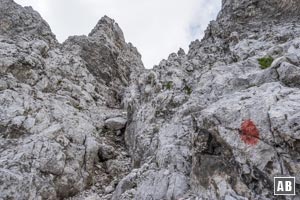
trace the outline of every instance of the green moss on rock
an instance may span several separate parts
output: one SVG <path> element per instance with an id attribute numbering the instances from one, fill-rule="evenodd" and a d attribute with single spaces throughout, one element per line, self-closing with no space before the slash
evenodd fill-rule
<path id="1" fill-rule="evenodd" d="M 259 58 L 258 61 L 260 65 L 261 70 L 262 69 L 266 69 L 269 68 L 274 60 L 272 57 L 262 57 L 264 58 Z"/>
<path id="2" fill-rule="evenodd" d="M 165 84 L 166 89 L 171 90 L 173 86 L 173 82 L 172 81 L 168 81 L 170 82 L 167 82 L 166 86 Z"/>

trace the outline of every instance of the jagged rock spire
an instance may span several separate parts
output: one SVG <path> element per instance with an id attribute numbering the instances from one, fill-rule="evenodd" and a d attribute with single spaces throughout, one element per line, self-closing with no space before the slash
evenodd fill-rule
<path id="1" fill-rule="evenodd" d="M 107 40 L 114 41 L 119 48 L 123 48 L 127 45 L 126 44 L 123 32 L 122 31 L 118 24 L 112 19 L 107 16 L 104 16 L 99 20 L 97 24 L 89 34 L 90 37 L 102 37 L 106 39 Z"/>
<path id="2" fill-rule="evenodd" d="M 23 7 L 17 4 L 12 0 L 0 0 L 0 34 L 4 36 L 13 37 L 17 37 L 19 36 L 23 38 L 32 39 L 34 38 L 43 40 L 52 46 L 56 45 L 58 43 L 47 22 L 43 20 L 39 13 L 33 10 L 32 7 Z"/>

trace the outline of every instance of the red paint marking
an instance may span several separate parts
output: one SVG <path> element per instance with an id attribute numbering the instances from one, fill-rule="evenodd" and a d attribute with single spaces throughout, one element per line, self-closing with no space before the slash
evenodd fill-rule
<path id="1" fill-rule="evenodd" d="M 241 134 L 240 136 L 242 141 L 247 144 L 250 145 L 256 145 L 259 141 L 259 132 L 256 126 L 253 121 L 249 120 L 247 120 L 243 122 L 241 126 Z"/>

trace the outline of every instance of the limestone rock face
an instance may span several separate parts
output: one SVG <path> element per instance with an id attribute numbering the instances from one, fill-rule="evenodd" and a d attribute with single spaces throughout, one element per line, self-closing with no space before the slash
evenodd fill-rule
<path id="1" fill-rule="evenodd" d="M 299 120 L 299 58 L 300 52 L 299 45 L 300 27 L 297 1 L 229 1 L 223 1 L 222 9 L 216 21 L 211 22 L 202 41 L 191 42 L 189 53 L 185 54 L 181 49 L 178 53 L 173 53 L 152 70 L 140 74 L 139 83 L 129 87 L 124 100 L 128 106 L 128 123 L 124 137 L 135 169 L 119 183 L 113 195 L 113 199 L 129 199 L 131 195 L 136 199 L 277 199 L 273 194 L 273 177 L 277 175 L 296 176 L 296 193 L 300 196 L 299 183 L 300 164 L 298 161 L 300 154 L 299 150 L 295 148 L 299 142 L 298 125 L 295 121 Z M 274 57 L 272 65 L 266 69 L 261 68 L 258 58 Z M 134 182 L 133 186 L 128 187 L 128 182 Z M 248 130 L 255 130 L 254 136 Z M 272 11 L 268 8 L 275 5 Z M 278 12 L 271 15 L 271 11 Z"/>
<path id="2" fill-rule="evenodd" d="M 118 24 L 106 16 L 102 18 L 88 36 L 71 36 L 62 44 L 58 43 L 46 22 L 32 8 L 24 8 L 9 0 L 0 0 L 0 195 L 0 199 L 24 199 L 115 200 L 169 200 L 224 199 L 228 200 L 277 199 L 273 194 L 273 176 L 296 176 L 296 200 L 300 194 L 300 54 L 300 41 L 299 0 L 238 0 L 222 0 L 222 9 L 217 19 L 209 24 L 203 39 L 192 42 L 187 53 L 181 49 L 149 70 L 144 69 L 140 55 L 135 47 L 126 41 Z M 263 68 L 257 59 L 274 58 L 270 66 Z M 280 199 L 292 199 L 287 196 Z"/>
<path id="3" fill-rule="evenodd" d="M 1 0 L 0 15 L 0 30 L 1 36 L 6 36 L 16 41 L 22 38 L 26 38 L 29 40 L 38 40 L 36 39 L 42 40 L 47 43 L 51 46 L 55 46 L 58 43 L 54 35 L 51 31 L 49 25 L 43 20 L 39 14 L 30 7 L 23 8 L 22 6 L 18 5 L 12 0 Z"/>
<path id="4" fill-rule="evenodd" d="M 143 67 L 138 51 L 130 44 L 126 44 L 119 26 L 112 20 L 106 17 L 101 20 L 94 30 L 92 36 L 86 37 L 74 37 L 59 45 L 46 22 L 42 19 L 38 13 L 29 8 L 24 8 L 9 0 L 0 0 L 0 142 L 0 199 L 62 199 L 71 197 L 87 189 L 96 188 L 99 194 L 110 195 L 105 188 L 110 186 L 114 189 L 117 182 L 130 168 L 128 155 L 125 151 L 121 134 L 116 134 L 114 130 L 105 130 L 105 119 L 124 116 L 125 109 L 121 109 L 120 100 L 123 90 L 132 80 L 132 73 L 138 73 Z"/>
<path id="5" fill-rule="evenodd" d="M 112 20 L 106 16 L 99 20 L 99 21 L 95 27 L 88 36 L 73 36 L 68 38 L 63 44 L 63 51 L 70 52 L 74 55 L 80 56 L 86 64 L 88 70 L 96 79 L 100 83 L 108 88 L 107 92 L 112 97 L 109 107 L 118 107 L 122 98 L 121 94 L 124 89 L 136 76 L 143 68 L 141 57 L 136 48 L 130 43 L 126 43 L 121 28 Z"/>
<path id="6" fill-rule="evenodd" d="M 248 22 L 258 20 L 288 19 L 295 18 L 299 18 L 300 4 L 300 0 L 267 0 L 263 1 L 255 0 L 239 0 L 241 1 L 233 0 L 222 0 L 222 9 L 219 15 L 218 19 L 226 20 L 227 19 L 235 20 L 234 24 L 235 23 L 240 22 Z"/>

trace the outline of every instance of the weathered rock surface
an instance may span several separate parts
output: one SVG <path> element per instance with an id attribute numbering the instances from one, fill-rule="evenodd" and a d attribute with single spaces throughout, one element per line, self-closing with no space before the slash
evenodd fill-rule
<path id="1" fill-rule="evenodd" d="M 106 17 L 100 20 L 96 27 L 89 36 L 71 37 L 62 45 L 58 44 L 47 23 L 34 11 L 30 8 L 23 8 L 10 0 L 0 0 L 0 133 L 0 199 L 61 199 L 71 197 L 93 186 L 97 182 L 97 190 L 99 194 L 104 194 L 108 185 L 114 187 L 124 173 L 128 173 L 130 160 L 124 148 L 122 134 L 117 135 L 113 130 L 105 130 L 105 119 L 124 115 L 124 111 L 119 104 L 124 89 L 132 80 L 132 73 L 138 73 L 143 67 L 140 56 L 132 45 L 125 42 L 122 31 L 114 21 Z"/>
<path id="2" fill-rule="evenodd" d="M 122 117 L 114 117 L 116 118 L 112 118 L 105 120 L 105 124 L 106 128 L 110 129 L 111 130 L 120 130 L 124 128 L 125 128 L 125 126 L 127 121 L 128 120 Z"/>
<path id="3" fill-rule="evenodd" d="M 277 199 L 273 194 L 273 176 L 278 175 L 296 176 L 296 196 L 300 196 L 299 181 L 300 164 L 299 160 L 300 152 L 296 147 L 299 142 L 298 124 L 299 106 L 299 38 L 300 34 L 299 13 L 299 1 L 225 1 L 216 21 L 211 22 L 202 41 L 191 42 L 189 53 L 180 52 L 172 54 L 152 70 L 141 74 L 138 84 L 129 87 L 125 101 L 128 106 L 129 117 L 125 137 L 134 170 L 120 182 L 113 195 L 113 199 L 141 199 Z M 249 120 L 255 125 L 259 134 L 259 139 L 242 135 L 242 125 Z M 271 67 L 262 71 L 257 59 L 270 56 L 275 59 Z M 128 182 L 134 182 L 133 187 L 128 187 Z"/>
<path id="4" fill-rule="evenodd" d="M 71 36 L 62 44 L 58 43 L 46 22 L 32 8 L 24 8 L 9 0 L 0 0 L 0 199 L 34 199 L 113 200 L 208 199 L 300 199 L 300 55 L 300 0 L 239 0 L 223 0 L 222 9 L 216 21 L 211 22 L 203 39 L 192 42 L 187 54 L 181 49 L 149 71 L 144 69 L 137 49 L 125 41 L 122 31 L 112 19 L 103 17 L 88 36 Z M 273 192 L 273 176 L 296 176 L 296 197 L 274 197 Z M 274 57 L 271 67 L 262 70 L 257 58 Z"/>

